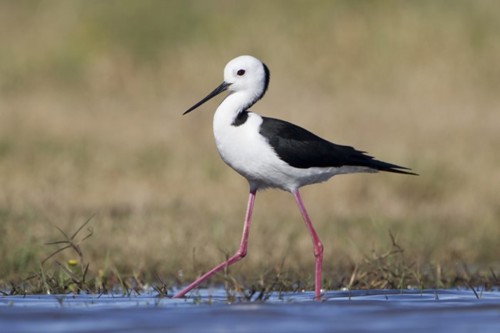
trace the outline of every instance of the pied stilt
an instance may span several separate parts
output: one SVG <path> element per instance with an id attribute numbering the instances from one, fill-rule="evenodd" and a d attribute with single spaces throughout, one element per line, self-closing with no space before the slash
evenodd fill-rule
<path id="1" fill-rule="evenodd" d="M 246 254 L 252 212 L 257 191 L 266 188 L 278 188 L 292 193 L 312 239 L 315 259 L 315 299 L 320 300 L 323 246 L 313 226 L 300 196 L 299 188 L 306 185 L 322 182 L 338 174 L 385 171 L 395 173 L 416 175 L 407 168 L 377 160 L 370 156 L 349 146 L 338 145 L 325 140 L 302 128 L 285 121 L 261 116 L 248 109 L 264 96 L 269 84 L 270 74 L 268 67 L 261 61 L 251 56 L 245 55 L 231 60 L 224 68 L 224 81 L 214 90 L 184 113 L 189 113 L 217 95 L 228 89 L 229 93 L 216 110 L 213 121 L 213 129 L 217 148 L 223 161 L 248 180 L 250 190 L 242 237 L 239 248 L 234 255 L 201 276 L 176 294 L 174 298 L 181 297 L 220 270 L 242 259 Z"/>

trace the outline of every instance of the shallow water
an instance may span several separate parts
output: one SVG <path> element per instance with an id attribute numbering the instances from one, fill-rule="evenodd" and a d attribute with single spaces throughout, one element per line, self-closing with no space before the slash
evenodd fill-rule
<path id="1" fill-rule="evenodd" d="M 132 296 L 112 295 L 60 295 L 6 296 L 0 297 L 0 332 L 175 332 L 357 332 L 361 331 L 384 332 L 500 332 L 500 291 L 478 293 L 479 300 L 471 290 L 407 290 L 403 291 L 385 290 L 356 291 L 346 292 L 337 291 L 324 293 L 324 302 L 313 302 L 313 292 L 273 294 L 266 302 L 251 302 L 238 300 L 228 305 L 225 290 L 220 289 L 200 290 L 196 297 L 184 299 L 157 298 L 154 291 Z"/>

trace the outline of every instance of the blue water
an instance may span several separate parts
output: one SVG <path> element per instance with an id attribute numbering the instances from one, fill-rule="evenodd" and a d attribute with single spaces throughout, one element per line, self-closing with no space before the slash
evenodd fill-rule
<path id="1" fill-rule="evenodd" d="M 313 302 L 313 292 L 273 294 L 264 302 L 237 299 L 229 305 L 223 289 L 200 290 L 196 297 L 185 299 L 158 298 L 154 292 L 146 292 L 140 295 L 125 296 L 119 295 L 62 295 L 0 296 L 0 332 L 184 332 L 363 332 L 475 332 L 500 332 L 500 291 L 478 293 L 479 298 L 470 290 L 407 290 L 403 291 L 385 290 L 355 291 L 347 292 L 335 291 L 325 293 L 323 302 Z"/>

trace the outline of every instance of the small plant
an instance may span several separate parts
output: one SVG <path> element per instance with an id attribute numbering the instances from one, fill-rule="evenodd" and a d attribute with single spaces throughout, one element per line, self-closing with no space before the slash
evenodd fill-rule
<path id="1" fill-rule="evenodd" d="M 168 295 L 168 290 L 170 289 L 169 284 L 164 281 L 158 274 L 155 274 L 155 278 L 157 281 L 158 282 L 152 285 L 153 290 L 155 290 L 158 294 L 159 299 Z"/>
<path id="2" fill-rule="evenodd" d="M 373 250 L 371 256 L 366 256 L 361 263 L 356 264 L 353 270 L 347 285 L 347 289 L 405 289 L 409 286 L 415 284 L 419 286 L 422 284 L 420 275 L 413 262 L 408 262 L 404 254 L 404 249 L 398 242 L 397 238 L 389 230 L 389 235 L 391 242 L 391 247 L 383 253 L 378 253 Z"/>
<path id="3" fill-rule="evenodd" d="M 46 293 L 50 294 L 57 293 L 65 293 L 69 291 L 76 293 L 83 291 L 89 292 L 91 289 L 87 281 L 87 276 L 89 267 L 89 263 L 86 262 L 80 245 L 94 234 L 91 226 L 86 228 L 87 233 L 83 235 L 80 239 L 77 237 L 91 221 L 93 217 L 90 217 L 70 236 L 56 225 L 57 230 L 61 233 L 64 239 L 47 243 L 45 245 L 63 245 L 53 252 L 41 262 L 39 275 L 42 281 L 43 287 Z M 72 258 L 63 263 L 57 260 L 54 261 L 58 269 L 52 272 L 46 271 L 44 266 L 47 261 L 60 253 L 69 249 L 76 255 L 76 259 Z"/>

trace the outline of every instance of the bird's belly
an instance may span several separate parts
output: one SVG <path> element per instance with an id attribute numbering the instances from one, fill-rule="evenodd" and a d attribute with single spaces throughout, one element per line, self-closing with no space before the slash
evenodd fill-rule
<path id="1" fill-rule="evenodd" d="M 224 162 L 248 180 L 252 186 L 257 189 L 270 188 L 279 188 L 288 191 L 293 191 L 305 185 L 322 182 L 327 180 L 337 173 L 338 168 L 311 168 L 303 169 L 292 167 L 280 159 L 273 149 L 264 138 L 257 131 L 245 131 L 243 127 L 236 128 L 215 134 L 215 139 L 218 151 Z"/>
<path id="2" fill-rule="evenodd" d="M 245 128 L 241 127 L 237 129 L 225 131 L 223 134 L 215 135 L 216 146 L 223 161 L 240 174 L 250 181 L 261 180 L 271 181 L 272 175 L 277 166 L 275 164 L 279 162 L 273 151 L 255 134 L 250 131 L 245 131 L 248 133 L 243 133 Z"/>

